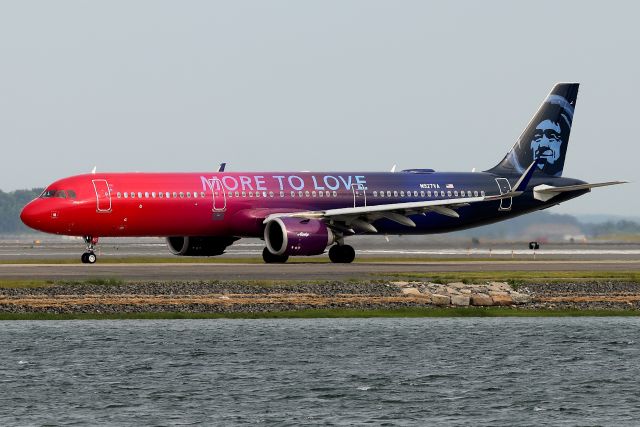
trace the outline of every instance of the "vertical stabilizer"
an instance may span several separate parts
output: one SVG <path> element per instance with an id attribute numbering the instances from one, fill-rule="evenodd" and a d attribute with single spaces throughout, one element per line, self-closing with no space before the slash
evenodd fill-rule
<path id="1" fill-rule="evenodd" d="M 554 87 L 527 126 L 513 147 L 500 163 L 488 171 L 496 174 L 515 173 L 521 174 L 534 160 L 539 159 L 537 167 L 540 172 L 552 176 L 561 176 L 563 169 L 576 103 L 579 85 L 578 83 L 558 83 Z"/>

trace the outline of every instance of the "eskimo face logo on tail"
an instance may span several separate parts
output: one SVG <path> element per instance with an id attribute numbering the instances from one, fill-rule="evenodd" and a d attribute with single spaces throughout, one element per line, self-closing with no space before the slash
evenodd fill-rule
<path id="1" fill-rule="evenodd" d="M 569 139 L 574 111 L 574 105 L 566 100 L 563 96 L 552 94 L 547 99 L 523 134 L 515 148 L 510 154 L 510 159 L 516 170 L 521 172 L 536 159 L 542 160 L 538 165 L 539 170 L 549 175 L 560 176 L 564 165 L 564 160 Z"/>
<path id="2" fill-rule="evenodd" d="M 560 124 L 547 119 L 537 124 L 530 146 L 532 153 L 532 159 L 541 159 L 545 161 L 538 164 L 538 168 L 542 169 L 547 165 L 552 166 L 560 158 L 563 141 L 562 138 L 562 132 Z"/>

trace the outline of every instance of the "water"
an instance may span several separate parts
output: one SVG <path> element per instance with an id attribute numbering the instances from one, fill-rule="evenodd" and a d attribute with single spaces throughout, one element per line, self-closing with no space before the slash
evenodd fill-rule
<path id="1" fill-rule="evenodd" d="M 640 421 L 640 343 L 637 339 L 640 318 L 562 318 L 498 319 L 382 319 L 99 321 L 0 322 L 0 425 L 82 424 L 211 425 L 258 424 L 289 425 L 312 424 L 443 425 L 637 425 Z"/>

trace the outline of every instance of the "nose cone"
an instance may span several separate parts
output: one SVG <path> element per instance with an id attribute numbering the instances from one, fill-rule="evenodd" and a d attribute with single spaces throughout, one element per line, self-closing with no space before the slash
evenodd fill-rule
<path id="1" fill-rule="evenodd" d="M 20 216 L 22 222 L 29 227 L 40 231 L 43 224 L 43 211 L 38 205 L 38 200 L 34 200 L 26 205 L 22 210 Z"/>

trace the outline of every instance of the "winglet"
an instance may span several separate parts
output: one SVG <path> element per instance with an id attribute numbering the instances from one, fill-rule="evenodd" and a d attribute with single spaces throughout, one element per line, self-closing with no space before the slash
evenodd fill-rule
<path id="1" fill-rule="evenodd" d="M 225 171 L 226 163 L 227 162 L 222 162 L 224 163 L 220 163 L 218 170 L 218 172 L 223 172 Z"/>
<path id="2" fill-rule="evenodd" d="M 538 165 L 542 164 L 543 162 L 542 158 L 538 158 L 533 161 L 514 185 L 513 192 L 521 192 L 525 191 L 528 184 L 533 174 L 538 167 Z"/>

